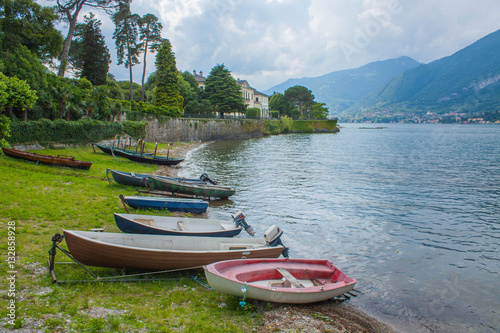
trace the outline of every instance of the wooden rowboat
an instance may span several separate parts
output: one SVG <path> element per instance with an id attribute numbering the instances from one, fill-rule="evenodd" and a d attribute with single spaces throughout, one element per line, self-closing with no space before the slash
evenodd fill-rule
<path id="1" fill-rule="evenodd" d="M 51 165 L 65 166 L 67 167 L 83 169 L 87 170 L 91 168 L 92 162 L 83 161 L 75 160 L 75 157 L 70 156 L 62 155 L 53 156 L 21 151 L 20 150 L 10 149 L 2 147 L 2 150 L 4 154 L 11 157 L 44 164 Z"/>
<path id="2" fill-rule="evenodd" d="M 113 180 L 117 183 L 123 185 L 129 186 L 144 187 L 148 187 L 149 179 L 151 175 L 131 172 L 124 172 L 115 170 L 107 169 L 106 174 L 109 180 L 108 173 L 111 173 Z M 206 184 L 201 178 L 197 179 L 191 178 L 176 178 L 172 177 L 156 176 L 160 178 L 170 179 L 189 182 L 201 184 Z"/>
<path id="3" fill-rule="evenodd" d="M 248 298 L 280 303 L 311 303 L 326 300 L 343 294 L 353 289 L 356 281 L 345 274 L 333 265 L 330 260 L 306 259 L 286 259 L 248 259 L 230 260 L 209 264 L 204 267 L 206 277 L 210 286 L 215 290 L 222 293 Z"/>
<path id="4" fill-rule="evenodd" d="M 114 216 L 116 224 L 121 231 L 127 233 L 165 235 L 223 237 L 233 237 L 239 234 L 243 228 L 230 221 L 212 219 L 196 218 L 188 218 L 160 216 L 129 214 L 121 214 L 115 213 Z"/>
<path id="5" fill-rule="evenodd" d="M 279 257 L 284 248 L 283 246 L 269 247 L 264 239 L 175 236 L 153 235 L 64 230 L 64 236 L 70 253 L 76 260 L 85 265 L 123 269 L 123 268 L 154 271 L 184 268 L 193 268 L 223 260 L 245 258 L 274 258 Z"/>
<path id="6" fill-rule="evenodd" d="M 120 197 L 124 203 L 128 205 L 133 208 L 140 209 L 166 209 L 170 211 L 178 211 L 196 213 L 203 213 L 207 210 L 208 206 L 208 202 L 201 199 L 175 198 L 136 196 L 125 196 L 125 197 L 121 195 Z"/>
<path id="7" fill-rule="evenodd" d="M 175 193 L 180 193 L 204 197 L 223 198 L 227 198 L 235 193 L 235 189 L 229 187 L 207 184 L 199 184 L 195 183 L 185 182 L 181 180 L 173 180 L 161 178 L 155 176 L 151 176 L 149 180 L 150 186 L 152 189 L 170 192 Z"/>
<path id="8" fill-rule="evenodd" d="M 112 147 L 96 143 L 92 143 L 92 145 L 97 147 L 106 154 L 113 155 L 124 157 L 130 160 L 142 163 L 154 164 L 161 165 L 174 165 L 178 164 L 184 160 L 170 157 L 165 157 L 154 154 L 146 153 L 143 151 L 139 151 L 139 152 L 135 150 L 116 147 Z"/>

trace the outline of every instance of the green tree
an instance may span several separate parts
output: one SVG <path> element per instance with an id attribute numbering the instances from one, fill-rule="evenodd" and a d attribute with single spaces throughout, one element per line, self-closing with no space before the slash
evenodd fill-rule
<path id="1" fill-rule="evenodd" d="M 61 50 L 63 38 L 60 33 L 54 26 L 54 21 L 58 18 L 53 8 L 47 7 L 43 7 L 30 0 L 0 0 L 0 6 L 1 48 L 3 55 L 11 53 L 15 54 L 19 46 L 23 45 L 40 59 L 44 61 L 49 61 L 58 55 Z"/>
<path id="2" fill-rule="evenodd" d="M 208 99 L 223 119 L 224 113 L 237 112 L 245 112 L 246 106 L 240 90 L 240 87 L 236 81 L 231 75 L 231 73 L 223 64 L 213 67 L 205 82 L 205 93 Z"/>
<path id="3" fill-rule="evenodd" d="M 118 65 L 124 64 L 129 70 L 130 79 L 129 84 L 130 100 L 133 100 L 133 72 L 132 70 L 133 66 L 139 63 L 139 54 L 142 52 L 143 44 L 138 42 L 138 33 L 140 16 L 136 14 L 131 14 L 129 3 L 125 4 L 121 4 L 118 12 L 113 15 L 113 21 L 115 25 L 115 30 L 113 36 L 115 40 L 117 51 Z"/>
<path id="4" fill-rule="evenodd" d="M 7 103 L 8 97 L 8 93 L 7 88 L 10 82 L 9 83 L 9 78 L 6 76 L 1 72 L 0 73 L 0 108 L 3 108 Z"/>
<path id="5" fill-rule="evenodd" d="M 93 118 L 100 120 L 108 120 L 112 115 L 112 108 L 110 98 L 108 97 L 109 93 L 109 88 L 106 86 L 98 86 L 93 89 L 91 93 L 88 97 L 85 102 L 87 111 L 89 115 Z"/>
<path id="6" fill-rule="evenodd" d="M 290 106 L 287 101 L 284 95 L 281 93 L 274 92 L 269 101 L 269 106 L 271 110 L 275 110 L 279 111 L 280 116 L 289 115 L 290 110 Z"/>
<path id="7" fill-rule="evenodd" d="M 9 136 L 10 138 L 10 126 L 11 120 L 7 117 L 4 115 L 0 115 L 0 147 L 3 147 L 10 148 L 10 144 L 6 141 Z"/>
<path id="8" fill-rule="evenodd" d="M 16 76 L 20 79 L 25 80 L 34 90 L 38 91 L 47 88 L 47 71 L 35 54 L 30 51 L 25 45 L 20 45 L 12 52 L 8 52 L 3 59 L 4 63 L 8 64 L 4 69 L 3 73 L 7 76 L 12 77 Z"/>
<path id="9" fill-rule="evenodd" d="M 326 103 L 322 103 L 314 102 L 313 106 L 312 107 L 311 118 L 316 119 L 327 119 L 328 114 L 329 116 L 329 111 L 327 107 L 325 107 L 326 105 Z"/>
<path id="10" fill-rule="evenodd" d="M 191 85 L 186 81 L 181 73 L 179 73 L 178 76 L 179 92 L 182 97 L 183 97 L 184 101 L 184 108 L 189 102 L 193 101 L 197 101 L 198 97 L 195 91 Z"/>
<path id="11" fill-rule="evenodd" d="M 172 47 L 169 40 L 165 39 L 162 44 L 161 48 L 160 48 L 156 57 L 156 78 L 155 101 L 155 106 L 172 107 L 179 107 L 179 95 L 178 72 L 176 66 L 175 54 L 172 50 Z M 181 109 L 182 111 L 182 105 L 180 105 Z"/>
<path id="12" fill-rule="evenodd" d="M 7 111 L 10 118 L 13 118 L 13 109 L 18 108 L 22 113 L 22 119 L 27 121 L 27 110 L 32 108 L 37 99 L 36 92 L 32 90 L 26 81 L 18 79 L 17 77 L 6 78 L 4 74 L 0 72 L 1 81 L 5 83 L 5 91 L 3 100 L 4 102 L 3 106 Z"/>
<path id="13" fill-rule="evenodd" d="M 144 48 L 143 71 L 141 89 L 141 99 L 143 103 L 145 100 L 145 90 L 144 86 L 146 71 L 146 64 L 148 49 L 153 53 L 157 51 L 161 47 L 163 40 L 161 36 L 162 26 L 158 19 L 155 15 L 147 14 L 139 20 L 140 30 L 140 34 L 139 39 L 144 44 Z"/>
<path id="14" fill-rule="evenodd" d="M 183 71 L 181 75 L 186 82 L 188 82 L 195 92 L 199 95 L 199 90 L 198 83 L 194 75 L 187 71 Z"/>
<path id="15" fill-rule="evenodd" d="M 80 78 L 85 77 L 94 85 L 101 85 L 106 84 L 107 74 L 109 70 L 110 59 L 110 55 L 100 28 L 102 22 L 96 19 L 94 13 L 89 13 L 89 16 L 84 16 L 85 23 L 77 25 L 75 29 L 75 36 L 70 53 L 69 60 L 73 66 L 77 69 L 77 74 Z"/>
<path id="16" fill-rule="evenodd" d="M 64 77 L 65 72 L 69 55 L 69 52 L 77 22 L 79 14 L 83 7 L 86 6 L 96 9 L 102 10 L 108 14 L 111 15 L 118 9 L 125 4 L 129 4 L 132 0 L 57 0 L 57 5 L 56 7 L 63 20 L 67 21 L 69 25 L 67 37 L 64 41 L 63 48 L 59 57 L 60 61 L 58 76 Z"/>
<path id="17" fill-rule="evenodd" d="M 299 109 L 300 113 L 300 118 L 304 118 L 304 110 L 312 107 L 314 100 L 314 96 L 310 90 L 303 86 L 296 85 L 287 89 L 284 94 L 285 98 L 291 107 L 293 108 L 295 107 Z"/>

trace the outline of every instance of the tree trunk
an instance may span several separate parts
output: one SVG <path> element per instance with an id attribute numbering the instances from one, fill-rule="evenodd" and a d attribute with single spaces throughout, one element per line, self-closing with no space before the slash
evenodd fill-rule
<path id="1" fill-rule="evenodd" d="M 145 100 L 145 95 L 144 84 L 146 72 L 146 59 L 148 48 L 148 42 L 146 39 L 146 42 L 144 52 L 144 62 L 142 80 L 141 90 L 141 94 L 142 102 L 146 101 Z"/>
<path id="2" fill-rule="evenodd" d="M 132 62 L 130 54 L 129 55 L 129 63 L 130 81 L 130 99 L 132 102 L 133 98 L 133 79 Z"/>
<path id="3" fill-rule="evenodd" d="M 22 119 L 23 121 L 27 121 L 27 109 L 25 108 L 23 108 Z"/>
<path id="4" fill-rule="evenodd" d="M 72 16 L 69 8 L 64 8 L 58 7 L 63 10 L 69 23 L 69 27 L 68 34 L 64 42 L 63 49 L 60 56 L 60 65 L 58 75 L 60 77 L 64 77 L 65 72 L 71 44 L 73 38 L 74 32 L 76 26 L 78 15 L 82 7 L 87 0 L 79 0 L 75 5 L 76 7 L 75 12 Z"/>
<path id="5" fill-rule="evenodd" d="M 59 97 L 58 102 L 59 114 L 59 118 L 62 119 L 63 119 L 64 100 L 62 97 Z"/>

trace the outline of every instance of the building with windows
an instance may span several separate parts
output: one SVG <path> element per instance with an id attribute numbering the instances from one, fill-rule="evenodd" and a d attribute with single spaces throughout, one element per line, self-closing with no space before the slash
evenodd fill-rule
<path id="1" fill-rule="evenodd" d="M 270 118 L 269 107 L 269 96 L 257 91 L 256 89 L 252 88 L 246 80 L 239 80 L 238 78 L 237 82 L 240 86 L 242 95 L 248 108 L 257 108 L 261 110 L 260 118 Z M 199 87 L 204 89 L 206 77 L 203 77 L 203 73 L 201 70 L 198 75 L 194 69 L 193 74 L 197 82 Z"/>
<path id="2" fill-rule="evenodd" d="M 206 78 L 203 76 L 203 72 L 201 70 L 198 75 L 196 72 L 196 70 L 193 70 L 193 75 L 195 78 L 198 84 L 198 87 L 204 89 L 205 87 L 205 82 Z"/>

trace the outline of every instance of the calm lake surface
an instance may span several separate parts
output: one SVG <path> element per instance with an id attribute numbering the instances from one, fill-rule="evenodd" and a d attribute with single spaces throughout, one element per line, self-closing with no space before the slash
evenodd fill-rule
<path id="1" fill-rule="evenodd" d="M 420 332 L 496 332 L 500 330 L 500 125 L 480 125 L 342 124 L 340 134 L 291 134 L 254 139 L 211 143 L 191 153 L 180 172 L 181 176 L 197 176 L 204 172 L 222 184 L 235 187 L 238 192 L 229 200 L 211 202 L 208 215 L 215 218 L 228 218 L 240 209 L 247 217 L 247 222 L 255 228 L 258 235 L 262 235 L 269 226 L 276 224 L 284 230 L 283 243 L 290 248 L 290 258 L 327 258 L 350 276 L 358 280 L 356 289 L 365 293 L 347 302 L 403 331 Z M 360 128 L 383 126 L 382 130 Z"/>

